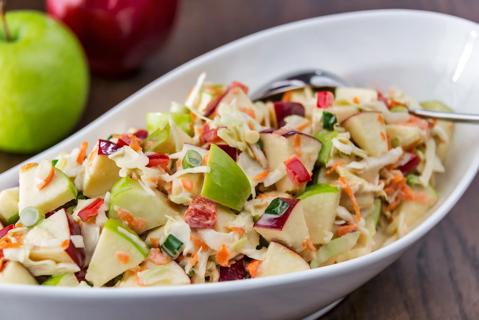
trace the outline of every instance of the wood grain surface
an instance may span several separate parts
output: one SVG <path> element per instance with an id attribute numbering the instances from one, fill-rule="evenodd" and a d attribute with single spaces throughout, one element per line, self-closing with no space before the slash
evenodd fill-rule
<path id="1" fill-rule="evenodd" d="M 479 214 L 479 197 L 474 193 L 479 187 L 479 179 L 476 179 L 464 196 L 446 218 L 423 239 L 409 250 L 396 262 L 375 278 L 351 294 L 324 318 L 329 319 L 479 319 Z M 90 122 L 125 98 L 166 72 L 199 55 L 233 40 L 266 28 L 297 20 L 340 12 L 384 8 L 403 8 L 438 11 L 479 21 L 479 0 L 255 0 L 182 0 L 175 29 L 167 46 L 145 65 L 141 71 L 129 78 L 120 80 L 108 80 L 92 77 L 90 100 L 79 128 Z M 43 0 L 9 0 L 9 9 L 43 9 Z M 25 156 L 0 154 L 0 172 L 21 161 Z"/>

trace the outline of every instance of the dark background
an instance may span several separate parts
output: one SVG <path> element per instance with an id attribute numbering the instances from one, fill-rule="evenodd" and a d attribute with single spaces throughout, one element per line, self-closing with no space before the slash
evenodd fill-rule
<path id="1" fill-rule="evenodd" d="M 464 196 L 446 218 L 422 240 L 411 248 L 403 257 L 375 278 L 351 294 L 337 307 L 324 318 L 330 319 L 479 319 L 479 239 L 477 235 L 479 199 L 474 192 L 479 186 L 479 179 L 476 179 Z M 479 22 L 479 0 L 196 0 L 182 0 L 175 28 L 167 46 L 145 65 L 139 73 L 122 80 L 105 80 L 93 76 L 89 103 L 79 127 L 88 123 L 142 87 L 166 72 L 199 55 L 228 42 L 263 29 L 297 20 L 340 12 L 386 8 L 404 8 L 437 11 L 459 16 Z M 9 0 L 9 9 L 43 9 L 43 0 Z M 0 154 L 0 172 L 25 159 L 26 157 Z"/>

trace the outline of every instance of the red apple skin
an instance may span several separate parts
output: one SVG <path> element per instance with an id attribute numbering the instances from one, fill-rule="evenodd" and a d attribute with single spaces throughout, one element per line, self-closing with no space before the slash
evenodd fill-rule
<path id="1" fill-rule="evenodd" d="M 70 239 L 68 247 L 64 250 L 70 257 L 80 268 L 83 267 L 85 259 L 85 252 L 83 248 L 77 248 L 74 246 L 72 241 Z M 67 217 L 70 234 L 71 235 L 81 235 L 81 231 L 80 227 L 73 219 L 68 213 L 65 213 Z"/>
<path id="2" fill-rule="evenodd" d="M 69 26 L 78 37 L 86 52 L 93 72 L 104 76 L 118 76 L 130 73 L 138 68 L 146 59 L 163 45 L 172 28 L 178 5 L 178 0 L 118 0 L 114 1 L 106 0 L 46 0 L 46 8 L 50 16 L 54 17 Z"/>
<path id="3" fill-rule="evenodd" d="M 264 214 L 261 217 L 255 224 L 256 227 L 275 229 L 282 230 L 288 219 L 290 215 L 299 201 L 297 199 L 289 198 L 282 198 L 280 199 L 288 203 L 288 209 L 282 215 Z"/>

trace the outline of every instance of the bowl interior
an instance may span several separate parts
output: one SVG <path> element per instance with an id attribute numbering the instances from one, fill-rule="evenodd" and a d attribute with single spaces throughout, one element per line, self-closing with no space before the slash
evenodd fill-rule
<path id="1" fill-rule="evenodd" d="M 248 37 L 209 53 L 186 64 L 154 82 L 68 139 L 32 159 L 36 160 L 54 155 L 61 151 L 67 151 L 79 145 L 84 139 L 94 143 L 98 138 L 133 127 L 143 127 L 145 112 L 168 110 L 171 100 L 182 101 L 200 73 L 206 72 L 209 80 L 226 83 L 236 79 L 245 82 L 253 90 L 280 75 L 301 69 L 318 68 L 332 71 L 360 86 L 369 86 L 384 89 L 394 86 L 419 99 L 440 99 L 452 106 L 456 111 L 479 112 L 476 106 L 479 100 L 479 83 L 477 79 L 479 67 L 479 56 L 478 25 L 465 20 L 438 14 L 410 11 L 379 11 L 354 14 L 346 14 L 294 23 Z M 441 196 L 437 208 L 450 196 L 458 192 L 456 187 L 471 179 L 476 171 L 479 158 L 479 144 L 471 143 L 478 134 L 478 127 L 470 125 L 458 125 L 448 160 L 447 171 L 439 180 L 438 187 Z M 0 176 L 0 189 L 17 184 L 17 166 Z"/>

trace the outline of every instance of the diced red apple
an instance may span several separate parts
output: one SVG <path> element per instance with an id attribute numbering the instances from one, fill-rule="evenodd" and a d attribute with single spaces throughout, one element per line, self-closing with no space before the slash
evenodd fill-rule
<path id="1" fill-rule="evenodd" d="M 303 243 L 309 239 L 310 237 L 304 216 L 302 204 L 298 200 L 289 198 L 277 198 L 272 200 L 272 204 L 276 201 L 281 207 L 281 212 L 270 213 L 271 203 L 268 207 L 265 212 L 255 224 L 254 229 L 268 241 L 277 241 L 283 243 L 299 252 L 303 251 Z"/>
<path id="2" fill-rule="evenodd" d="M 388 124 L 386 129 L 387 129 L 388 136 L 391 141 L 393 146 L 395 145 L 407 148 L 423 141 L 424 141 L 425 134 L 419 127 L 399 124 Z"/>
<path id="3" fill-rule="evenodd" d="M 310 269 L 309 265 L 302 257 L 292 250 L 276 242 L 271 242 L 268 247 L 265 258 L 261 263 L 258 269 L 258 277 L 261 277 L 277 275 L 295 272 L 302 271 Z"/>
<path id="4" fill-rule="evenodd" d="M 277 127 L 283 127 L 285 124 L 285 118 L 292 115 L 296 115 L 304 117 L 305 115 L 305 109 L 303 105 L 299 103 L 295 102 L 276 101 L 278 102 L 274 102 L 274 111 Z"/>
<path id="5" fill-rule="evenodd" d="M 352 140 L 362 149 L 366 151 L 371 156 L 377 157 L 387 152 L 389 148 L 385 122 L 382 114 L 377 112 L 363 112 L 350 117 L 341 124 L 351 135 Z"/>
<path id="6" fill-rule="evenodd" d="M 96 197 L 103 196 L 106 192 L 110 190 L 113 185 L 119 178 L 119 169 L 112 159 L 108 158 L 108 154 L 114 150 L 116 151 L 116 146 L 111 145 L 113 142 L 100 140 L 99 144 L 96 145 L 88 156 L 86 162 L 83 186 L 83 193 L 88 197 Z"/>

